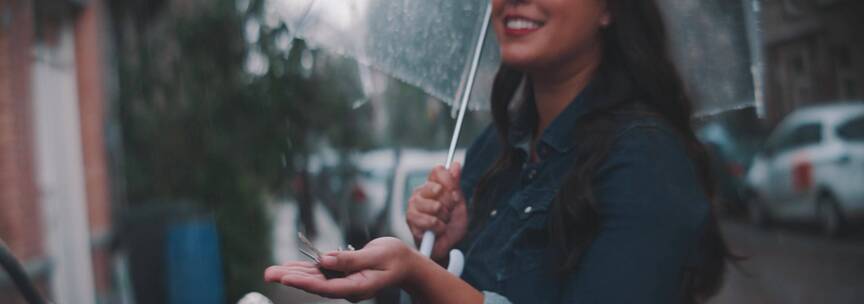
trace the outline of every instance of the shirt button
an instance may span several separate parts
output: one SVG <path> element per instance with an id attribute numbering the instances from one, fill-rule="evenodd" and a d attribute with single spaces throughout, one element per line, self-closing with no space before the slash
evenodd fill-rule
<path id="1" fill-rule="evenodd" d="M 490 213 L 490 217 L 495 217 L 497 214 L 497 209 L 493 210 Z"/>
<path id="2" fill-rule="evenodd" d="M 524 209 L 524 213 L 528 214 L 529 213 L 534 209 L 530 206 L 529 206 Z"/>

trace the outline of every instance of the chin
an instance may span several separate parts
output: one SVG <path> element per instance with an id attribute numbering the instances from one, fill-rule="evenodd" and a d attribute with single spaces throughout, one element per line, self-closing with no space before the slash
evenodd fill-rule
<path id="1" fill-rule="evenodd" d="M 525 72 L 530 71 L 528 70 L 536 69 L 542 66 L 542 61 L 536 56 L 529 54 L 513 52 L 506 52 L 502 51 L 501 58 L 503 64 L 511 68 Z"/>

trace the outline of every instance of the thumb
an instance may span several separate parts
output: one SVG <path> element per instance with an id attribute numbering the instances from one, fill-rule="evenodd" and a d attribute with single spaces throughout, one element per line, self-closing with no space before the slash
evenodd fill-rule
<path id="1" fill-rule="evenodd" d="M 375 259 L 366 252 L 364 251 L 360 250 L 358 251 L 338 251 L 325 254 L 322 258 L 320 263 L 321 267 L 326 269 L 350 273 L 372 268 L 375 266 Z"/>
<path id="2" fill-rule="evenodd" d="M 461 165 L 458 161 L 454 161 L 451 166 L 450 168 L 450 172 L 453 177 L 457 182 L 460 180 L 461 174 Z"/>

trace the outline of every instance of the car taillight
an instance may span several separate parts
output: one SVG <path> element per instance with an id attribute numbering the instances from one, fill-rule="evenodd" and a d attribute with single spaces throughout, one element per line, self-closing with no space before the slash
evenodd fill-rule
<path id="1" fill-rule="evenodd" d="M 811 163 L 807 161 L 803 161 L 798 163 L 794 165 L 792 172 L 792 178 L 794 190 L 799 193 L 804 192 L 810 190 L 813 186 L 813 168 Z"/>
<path id="2" fill-rule="evenodd" d="M 357 202 L 364 202 L 367 200 L 367 196 L 363 190 L 359 185 L 355 185 L 352 189 L 351 194 L 352 201 Z"/>

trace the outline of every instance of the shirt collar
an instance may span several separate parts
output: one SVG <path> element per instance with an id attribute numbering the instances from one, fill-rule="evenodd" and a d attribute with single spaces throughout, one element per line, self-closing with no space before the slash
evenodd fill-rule
<path id="1" fill-rule="evenodd" d="M 594 80 L 569 103 L 569 104 L 551 123 L 539 138 L 538 142 L 539 154 L 543 157 L 544 144 L 556 152 L 563 153 L 568 151 L 576 145 L 575 133 L 580 119 L 594 106 L 603 102 L 603 97 L 596 93 Z M 531 136 L 536 125 L 537 117 L 536 105 L 527 81 L 523 80 L 520 88 L 515 95 L 514 105 L 511 109 L 511 126 L 508 132 L 508 140 L 513 147 L 525 150 L 526 152 L 530 150 Z"/>

